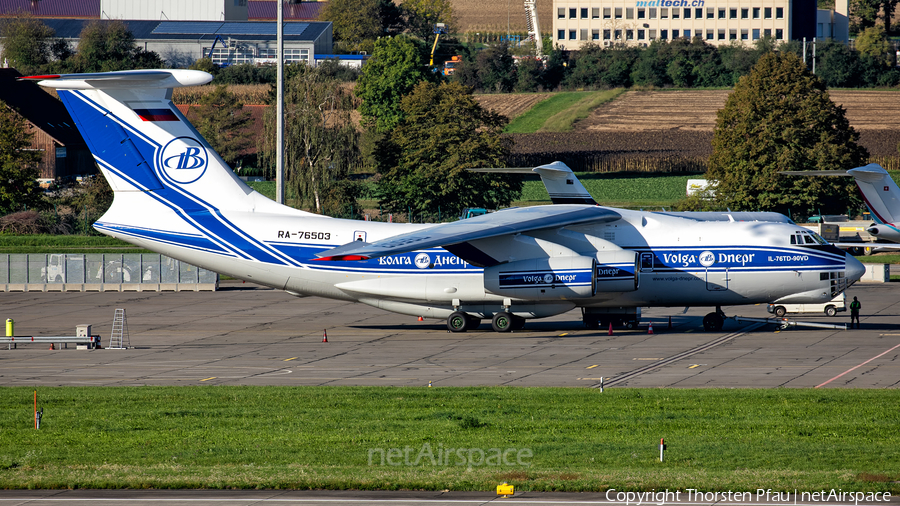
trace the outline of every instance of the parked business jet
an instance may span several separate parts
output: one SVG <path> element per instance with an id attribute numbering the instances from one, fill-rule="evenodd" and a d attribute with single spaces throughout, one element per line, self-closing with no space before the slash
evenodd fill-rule
<path id="1" fill-rule="evenodd" d="M 896 243 L 900 243 L 900 230 L 898 222 L 900 218 L 900 189 L 886 170 L 876 163 L 866 165 L 845 171 L 785 171 L 781 174 L 804 176 L 852 176 L 861 192 L 866 205 L 877 221 L 866 229 L 870 234 L 880 240 Z M 872 243 L 851 243 L 834 243 L 840 247 L 861 247 L 896 248 L 896 246 Z"/>
<path id="2" fill-rule="evenodd" d="M 611 308 L 659 306 L 708 306 L 717 308 L 703 319 L 706 329 L 721 329 L 724 316 L 719 306 L 771 302 L 827 302 L 863 275 L 863 265 L 813 233 L 788 222 L 712 221 L 669 214 L 616 209 L 581 202 L 504 210 L 461 221 L 441 224 L 400 224 L 336 219 L 281 206 L 243 184 L 170 101 L 173 87 L 205 84 L 212 79 L 207 73 L 187 70 L 142 70 L 91 74 L 32 76 L 41 86 L 55 87 L 116 195 L 111 208 L 93 226 L 105 234 L 224 274 L 284 290 L 298 296 L 312 295 L 362 303 L 407 315 L 446 319 L 449 330 L 459 332 L 474 328 L 483 319 L 490 319 L 496 332 L 521 327 L 527 319 L 546 317 L 582 307 L 584 322 L 594 323 Z"/>

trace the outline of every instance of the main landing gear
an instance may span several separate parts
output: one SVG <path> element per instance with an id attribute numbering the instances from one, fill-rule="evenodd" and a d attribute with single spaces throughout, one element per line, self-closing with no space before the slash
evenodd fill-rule
<path id="1" fill-rule="evenodd" d="M 455 311 L 448 317 L 447 326 L 450 332 L 464 332 L 478 328 L 482 319 L 473 316 L 461 311 Z M 502 311 L 494 314 L 491 323 L 492 329 L 496 332 L 508 332 L 521 329 L 525 323 L 525 319 L 514 315 L 506 311 Z"/>
<path id="2" fill-rule="evenodd" d="M 723 327 L 726 316 L 720 306 L 716 306 L 716 311 L 707 314 L 703 319 L 703 326 L 705 331 L 720 331 Z"/>

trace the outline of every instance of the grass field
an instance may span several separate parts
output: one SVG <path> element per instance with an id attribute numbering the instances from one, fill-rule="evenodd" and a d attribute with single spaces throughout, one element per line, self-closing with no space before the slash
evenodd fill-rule
<path id="1" fill-rule="evenodd" d="M 0 488 L 317 488 L 489 490 L 504 480 L 521 490 L 636 490 L 697 488 L 707 490 L 810 490 L 827 489 L 900 491 L 900 462 L 894 456 L 900 441 L 900 390 L 722 389 L 609 389 L 605 390 L 548 388 L 250 387 L 170 387 L 38 388 L 38 404 L 45 410 L 41 430 L 33 430 L 32 388 L 0 388 Z M 658 443 L 664 437 L 668 445 L 665 462 L 659 463 Z"/>
<path id="2" fill-rule="evenodd" d="M 139 248 L 114 238 L 106 236 L 52 235 L 27 235 L 23 236 L 3 235 L 0 238 L 0 254 L 43 253 L 152 253 L 148 250 Z"/>
<path id="3" fill-rule="evenodd" d="M 537 103 L 527 112 L 513 119 L 505 129 L 505 133 L 534 133 L 540 131 L 550 131 L 557 132 L 571 130 L 574 122 L 587 116 L 594 109 L 600 105 L 614 99 L 624 92 L 623 88 L 605 91 L 593 92 L 561 92 Z"/>

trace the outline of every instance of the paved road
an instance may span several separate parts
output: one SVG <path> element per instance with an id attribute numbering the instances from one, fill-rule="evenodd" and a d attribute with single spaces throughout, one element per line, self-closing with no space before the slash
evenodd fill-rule
<path id="1" fill-rule="evenodd" d="M 16 335 L 73 335 L 77 324 L 93 324 L 93 332 L 108 341 L 115 308 L 126 308 L 130 350 L 48 350 L 44 345 L 26 344 L 12 350 L 0 348 L 0 385 L 360 385 L 434 385 L 597 386 L 603 376 L 608 387 L 817 387 L 891 388 L 900 385 L 900 292 L 894 284 L 858 284 L 849 291 L 863 302 L 862 330 L 792 328 L 784 330 L 729 320 L 721 333 L 702 332 L 701 318 L 710 308 L 657 308 L 644 310 L 644 323 L 653 322 L 653 335 L 646 327 L 631 331 L 586 330 L 576 312 L 527 324 L 525 330 L 509 334 L 494 334 L 489 327 L 456 335 L 446 331 L 445 323 L 392 314 L 366 306 L 317 298 L 294 298 L 283 292 L 240 283 L 229 283 L 219 292 L 141 293 L 0 293 L 0 319 L 14 318 Z M 729 316 L 767 317 L 764 306 L 724 307 Z M 844 324 L 850 319 L 842 313 L 837 318 L 813 315 L 797 320 Z"/>

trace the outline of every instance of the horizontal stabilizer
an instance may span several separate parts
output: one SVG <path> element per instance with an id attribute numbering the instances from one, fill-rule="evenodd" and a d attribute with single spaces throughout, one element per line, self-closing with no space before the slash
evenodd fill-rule
<path id="1" fill-rule="evenodd" d="M 597 203 L 587 191 L 571 169 L 564 162 L 556 161 L 548 164 L 532 168 L 485 168 L 467 169 L 472 172 L 503 173 L 519 173 L 523 174 L 536 173 L 540 176 L 553 204 L 577 204 L 596 205 Z"/>
<path id="2" fill-rule="evenodd" d="M 24 76 L 17 79 L 22 80 L 38 81 L 37 85 L 59 89 L 96 89 L 119 88 L 171 88 L 206 84 L 212 80 L 212 76 L 206 72 L 191 70 L 174 69 L 170 70 L 133 70 L 98 73 L 68 74 Z"/>

